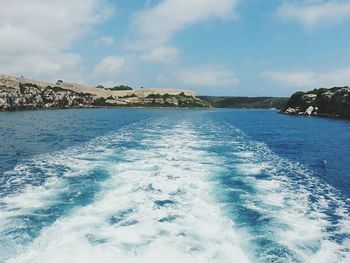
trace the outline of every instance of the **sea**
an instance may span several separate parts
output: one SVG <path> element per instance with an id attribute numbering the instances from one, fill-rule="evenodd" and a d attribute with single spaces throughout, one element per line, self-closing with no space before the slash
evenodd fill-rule
<path id="1" fill-rule="evenodd" d="M 234 262 L 281 262 L 350 263 L 350 121 L 312 117 L 283 115 L 274 110 L 207 109 L 72 109 L 62 110 L 0 112 L 0 262 L 60 263 L 159 262 Z"/>

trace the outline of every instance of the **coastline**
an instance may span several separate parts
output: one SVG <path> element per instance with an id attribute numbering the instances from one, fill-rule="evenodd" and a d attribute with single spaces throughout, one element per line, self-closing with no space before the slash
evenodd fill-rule
<path id="1" fill-rule="evenodd" d="M 308 115 L 306 114 L 293 114 L 287 113 L 282 110 L 277 112 L 279 113 L 279 114 L 288 116 L 299 117 L 313 118 L 314 117 L 325 119 L 343 120 L 345 120 L 350 121 L 350 118 L 345 117 L 337 115 L 327 114 Z"/>
<path id="2" fill-rule="evenodd" d="M 341 87 L 325 88 L 316 89 L 306 92 L 302 92 L 300 91 L 293 94 L 288 101 L 281 113 L 288 115 L 303 116 L 312 116 L 329 118 L 336 119 L 350 119 L 350 88 L 347 86 Z"/>
<path id="3" fill-rule="evenodd" d="M 162 108 L 177 107 L 181 108 L 185 107 L 194 108 L 210 108 L 211 104 L 196 97 L 194 92 L 190 90 L 180 89 L 167 89 L 163 88 L 153 89 L 115 90 L 88 87 L 78 84 L 63 82 L 58 82 L 55 84 L 3 75 L 0 75 L 0 111 L 28 110 L 41 109 L 57 109 L 80 108 L 111 107 L 116 107 L 120 108 L 127 107 L 138 107 L 147 108 L 151 107 Z"/>
<path id="4" fill-rule="evenodd" d="M 220 108 L 206 107 L 208 108 L 202 107 L 175 107 L 171 106 L 167 107 L 163 107 L 133 106 L 93 106 L 89 107 L 79 107 L 59 108 L 34 108 L 18 109 L 4 110 L 0 110 L 0 115 L 1 113 L 10 112 L 15 112 L 36 111 L 47 111 L 68 110 L 76 110 L 83 109 L 81 110 L 98 109 L 141 109 L 168 110 L 166 109 L 173 110 L 179 110 L 183 109 L 190 110 L 206 110 L 211 109 L 209 110 L 218 109 L 226 109 L 224 108 Z"/>

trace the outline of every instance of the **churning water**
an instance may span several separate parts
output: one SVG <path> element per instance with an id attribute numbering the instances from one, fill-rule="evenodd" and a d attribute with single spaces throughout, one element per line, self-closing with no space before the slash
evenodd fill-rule
<path id="1" fill-rule="evenodd" d="M 350 213 L 349 208 L 350 122 L 278 115 L 275 111 L 199 110 L 74 110 L 64 111 L 1 113 L 0 135 L 2 139 L 0 168 L 0 262 L 318 262 L 350 262 Z"/>

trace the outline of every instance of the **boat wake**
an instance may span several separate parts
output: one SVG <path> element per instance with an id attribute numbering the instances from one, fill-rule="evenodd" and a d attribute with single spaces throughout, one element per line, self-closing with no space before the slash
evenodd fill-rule
<path id="1" fill-rule="evenodd" d="M 301 165 L 284 160 L 270 151 L 266 145 L 251 140 L 239 130 L 227 124 L 219 125 L 211 121 L 199 122 L 160 119 L 149 122 L 142 122 L 124 127 L 115 134 L 98 138 L 87 144 L 60 152 L 41 156 L 18 165 L 15 169 L 6 173 L 1 182 L 2 188 L 0 202 L 0 262 L 129 262 L 342 262 L 349 261 L 349 214 L 347 202 L 331 187 L 315 179 L 309 171 Z"/>

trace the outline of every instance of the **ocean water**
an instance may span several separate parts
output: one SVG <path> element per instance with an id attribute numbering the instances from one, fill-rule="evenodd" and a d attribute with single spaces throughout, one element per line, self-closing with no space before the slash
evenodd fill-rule
<path id="1" fill-rule="evenodd" d="M 32 111 L 0 113 L 0 262 L 179 262 L 350 262 L 350 121 L 309 117 L 282 116 L 273 110 L 156 110 L 132 109 L 90 109 L 81 110 Z"/>

